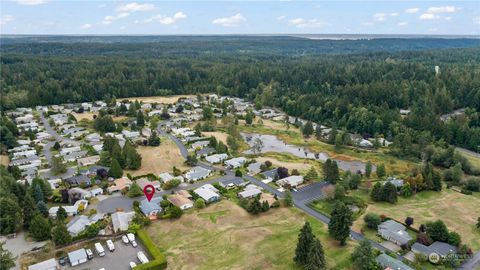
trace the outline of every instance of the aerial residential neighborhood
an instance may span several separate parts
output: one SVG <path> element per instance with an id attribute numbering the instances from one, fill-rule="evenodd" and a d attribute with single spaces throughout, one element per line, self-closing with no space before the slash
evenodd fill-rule
<path id="1" fill-rule="evenodd" d="M 223 1 L 87 1 L 13 0 L 1 2 L 0 22 L 0 270 L 158 270 L 162 269 L 363 270 L 480 270 L 480 7 L 476 1 Z"/>

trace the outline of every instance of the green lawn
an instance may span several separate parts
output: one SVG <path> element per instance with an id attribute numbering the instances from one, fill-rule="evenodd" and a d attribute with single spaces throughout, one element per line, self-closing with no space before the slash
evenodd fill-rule
<path id="1" fill-rule="evenodd" d="M 357 243 L 349 241 L 346 247 L 342 247 L 328 236 L 327 226 L 294 208 L 276 208 L 259 215 L 251 215 L 233 202 L 226 200 L 222 200 L 203 209 L 185 213 L 179 220 L 164 220 L 154 223 L 146 229 L 149 234 L 160 250 L 166 254 L 170 269 L 302 269 L 293 263 L 294 252 L 299 231 L 307 219 L 311 223 L 314 233 L 321 241 L 324 247 L 329 267 L 339 269 L 351 269 L 350 254 Z"/>

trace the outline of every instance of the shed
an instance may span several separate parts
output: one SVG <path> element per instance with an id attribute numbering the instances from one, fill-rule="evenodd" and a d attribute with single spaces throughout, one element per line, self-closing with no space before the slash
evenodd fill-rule
<path id="1" fill-rule="evenodd" d="M 59 267 L 57 261 L 53 258 L 33 265 L 28 266 L 28 270 L 55 270 L 59 269 Z"/>
<path id="2" fill-rule="evenodd" d="M 68 258 L 71 265 L 72 266 L 74 266 L 87 262 L 88 259 L 87 256 L 85 249 L 82 248 L 68 253 Z"/>

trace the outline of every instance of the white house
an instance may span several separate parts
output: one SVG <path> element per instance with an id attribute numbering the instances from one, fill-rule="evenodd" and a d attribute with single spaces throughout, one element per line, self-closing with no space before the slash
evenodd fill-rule
<path id="1" fill-rule="evenodd" d="M 211 173 L 211 171 L 202 167 L 198 166 L 196 166 L 190 170 L 185 174 L 185 178 L 190 181 L 196 181 L 204 179 L 208 177 Z"/>
<path id="2" fill-rule="evenodd" d="M 230 168 L 236 168 L 241 167 L 245 162 L 246 164 L 247 159 L 243 157 L 239 157 L 235 158 L 228 160 L 225 161 L 225 165 Z"/>
<path id="3" fill-rule="evenodd" d="M 229 157 L 228 156 L 228 155 L 224 153 L 220 153 L 222 154 L 216 154 L 208 156 L 204 159 L 208 162 L 212 164 L 220 163 Z"/>
<path id="4" fill-rule="evenodd" d="M 204 185 L 194 190 L 194 193 L 201 197 L 203 199 L 208 203 L 214 202 L 219 200 L 220 199 L 220 195 L 209 187 L 209 186 Z"/>
<path id="5" fill-rule="evenodd" d="M 277 183 L 277 185 L 282 186 L 289 185 L 289 186 L 294 188 L 303 183 L 304 181 L 303 176 L 299 175 L 293 175 L 279 180 L 275 183 Z"/>

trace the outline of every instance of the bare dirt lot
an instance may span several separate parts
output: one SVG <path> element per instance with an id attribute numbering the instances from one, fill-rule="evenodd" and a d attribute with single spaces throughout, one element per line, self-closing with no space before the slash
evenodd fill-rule
<path id="1" fill-rule="evenodd" d="M 141 146 L 137 148 L 138 153 L 142 156 L 142 165 L 140 169 L 133 171 L 125 171 L 125 173 L 129 173 L 134 176 L 147 174 L 149 173 L 158 174 L 164 172 L 171 172 L 174 165 L 181 170 L 186 170 L 188 167 L 184 165 L 184 160 L 177 146 L 170 140 L 166 139 L 162 139 L 161 145 L 157 147 Z"/>
<path id="2" fill-rule="evenodd" d="M 312 225 L 315 235 L 322 241 L 329 267 L 337 266 L 338 269 L 350 269 L 349 257 L 354 243 L 349 242 L 347 247 L 341 247 L 326 235 L 327 226 L 314 220 L 293 208 L 277 208 L 256 216 L 250 214 L 231 201 L 224 200 L 200 210 L 194 210 L 184 215 L 178 220 L 167 220 L 154 223 L 146 229 L 160 249 L 166 253 L 169 269 L 300 269 L 293 262 L 294 251 L 296 246 L 299 230 L 307 218 Z"/>
<path id="3" fill-rule="evenodd" d="M 118 101 L 129 100 L 129 101 L 133 101 L 138 100 L 139 102 L 154 103 L 154 102 L 164 104 L 173 104 L 177 102 L 179 98 L 188 98 L 195 97 L 195 95 L 175 95 L 171 96 L 160 96 L 140 97 L 134 97 L 118 99 Z"/>
<path id="4" fill-rule="evenodd" d="M 0 155 L 0 165 L 8 166 L 9 162 L 9 156 L 7 155 Z"/>

